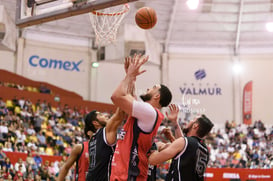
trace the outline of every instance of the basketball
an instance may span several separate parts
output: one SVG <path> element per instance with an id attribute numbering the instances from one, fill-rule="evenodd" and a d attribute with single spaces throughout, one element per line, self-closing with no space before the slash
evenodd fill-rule
<path id="1" fill-rule="evenodd" d="M 157 17 L 156 13 L 154 9 L 149 7 L 143 7 L 139 9 L 136 14 L 135 17 L 136 24 L 141 28 L 144 29 L 150 29 L 154 27 L 157 22 Z"/>

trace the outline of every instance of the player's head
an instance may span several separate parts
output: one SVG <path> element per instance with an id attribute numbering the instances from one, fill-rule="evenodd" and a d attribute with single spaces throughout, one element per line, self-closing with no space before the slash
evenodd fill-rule
<path id="1" fill-rule="evenodd" d="M 142 100 L 146 102 L 149 101 L 154 100 L 158 102 L 160 106 L 160 107 L 164 107 L 168 106 L 172 99 L 172 94 L 170 90 L 165 85 L 161 84 L 155 84 L 151 89 L 147 89 L 147 93 L 140 96 Z"/>
<path id="2" fill-rule="evenodd" d="M 92 131 L 94 133 L 100 128 L 105 126 L 108 118 L 103 114 L 95 110 L 94 110 L 87 114 L 87 116 L 85 118 L 85 125 L 84 132 L 87 138 L 91 136 L 90 135 L 88 131 Z"/>
<path id="3" fill-rule="evenodd" d="M 214 124 L 204 115 L 202 115 L 190 121 L 186 128 L 183 129 L 183 132 L 186 134 L 195 135 L 201 138 L 205 137 L 210 131 L 213 128 Z"/>

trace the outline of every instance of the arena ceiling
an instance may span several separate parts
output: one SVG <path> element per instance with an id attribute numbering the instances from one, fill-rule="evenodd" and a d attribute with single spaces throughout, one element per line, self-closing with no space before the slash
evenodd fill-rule
<path id="1" fill-rule="evenodd" d="M 134 18 L 136 9 L 142 6 L 149 6 L 156 10 L 158 18 L 158 23 L 151 31 L 154 37 L 167 47 L 173 46 L 182 47 L 211 48 L 209 47 L 227 47 L 234 50 L 235 54 L 242 48 L 253 48 L 260 47 L 268 48 L 273 46 L 273 33 L 266 31 L 266 23 L 273 20 L 273 0 L 200 0 L 199 7 L 195 10 L 190 10 L 186 4 L 187 0 L 142 0 L 129 3 L 131 8 L 129 13 L 123 23 L 131 24 L 135 24 Z M 57 34 L 71 36 L 93 38 L 94 35 L 88 14 L 84 14 L 33 26 L 23 29 L 23 31 L 38 31 Z M 14 20 L 15 18 L 16 0 L 1 0 L 0 4 L 4 5 Z"/>

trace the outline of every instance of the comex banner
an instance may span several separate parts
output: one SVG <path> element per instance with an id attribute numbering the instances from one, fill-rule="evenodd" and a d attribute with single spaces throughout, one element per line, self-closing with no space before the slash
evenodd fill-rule
<path id="1" fill-rule="evenodd" d="M 80 64 L 81 64 L 83 60 L 76 61 L 64 60 L 60 60 L 52 58 L 47 58 L 41 57 L 37 55 L 34 55 L 30 56 L 28 61 L 30 66 L 35 67 L 45 68 L 50 69 L 56 69 L 60 70 L 69 71 L 79 72 L 80 70 Z"/>

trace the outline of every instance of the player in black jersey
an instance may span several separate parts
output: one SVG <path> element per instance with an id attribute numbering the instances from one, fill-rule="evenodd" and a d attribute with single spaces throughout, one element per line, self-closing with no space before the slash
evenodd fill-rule
<path id="1" fill-rule="evenodd" d="M 85 120 L 85 124 L 89 126 L 89 127 L 94 133 L 89 142 L 88 151 L 89 149 L 89 166 L 87 175 L 86 180 L 91 181 L 105 181 L 109 180 L 111 164 L 111 159 L 113 155 L 117 132 L 118 127 L 122 122 L 124 117 L 124 113 L 118 108 L 116 112 L 110 119 L 103 114 L 97 111 L 93 111 L 88 114 Z"/>
<path id="2" fill-rule="evenodd" d="M 209 160 L 209 152 L 205 144 L 200 140 L 208 134 L 214 125 L 205 115 L 201 115 L 201 116 L 194 119 L 195 120 L 190 121 L 186 128 L 182 131 L 187 135 L 184 137 L 180 127 L 176 124 L 175 126 L 176 132 L 180 132 L 181 136 L 171 143 L 170 145 L 160 152 L 156 151 L 151 154 L 149 158 L 149 162 L 154 165 L 172 159 L 172 163 L 167 176 L 166 180 L 183 181 L 204 181 L 204 174 L 207 164 Z"/>
<path id="3" fill-rule="evenodd" d="M 166 112 L 167 120 L 176 123 L 179 111 L 178 105 L 172 104 L 168 106 L 169 110 L 169 112 L 170 113 Z M 172 142 L 176 139 L 175 138 L 172 133 L 170 128 L 164 128 L 159 135 L 158 135 L 162 142 L 163 141 L 168 141 Z M 158 166 L 149 164 L 148 176 L 147 181 L 156 181 L 157 179 L 157 167 Z M 151 149 L 148 154 L 148 156 L 154 151 L 158 150 L 159 152 L 164 149 L 167 145 L 159 141 L 160 142 L 154 142 Z M 182 136 L 180 132 L 182 131 L 178 132 L 176 132 L 176 134 L 178 137 Z M 163 134 L 166 137 L 162 137 Z"/>

